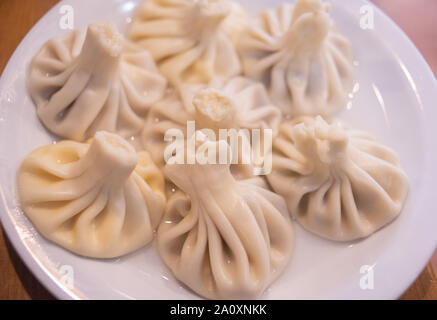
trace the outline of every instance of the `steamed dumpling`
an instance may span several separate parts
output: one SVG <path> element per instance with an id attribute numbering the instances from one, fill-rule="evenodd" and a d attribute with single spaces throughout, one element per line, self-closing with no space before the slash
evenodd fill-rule
<path id="1" fill-rule="evenodd" d="M 29 79 L 29 90 L 36 105 L 39 118 L 49 130 L 60 136 L 78 141 L 83 141 L 93 136 L 97 131 L 102 130 L 116 133 L 126 138 L 137 134 L 141 131 L 145 117 L 151 105 L 163 97 L 166 87 L 166 80 L 159 74 L 152 58 L 149 53 L 124 40 L 113 26 L 94 24 L 89 26 L 87 32 L 74 31 L 62 38 L 49 40 L 31 61 Z"/>
<path id="2" fill-rule="evenodd" d="M 177 279 L 202 296 L 214 299 L 252 299 L 260 296 L 266 289 L 282 272 L 290 258 L 294 244 L 294 234 L 285 203 L 281 197 L 253 183 L 235 180 L 230 171 L 229 165 L 212 164 L 172 165 L 166 164 L 165 174 L 181 189 L 169 198 L 164 217 L 158 231 L 157 240 L 159 253 Z M 214 149 L 225 141 L 216 142 L 208 141 Z"/>
<path id="3" fill-rule="evenodd" d="M 240 61 L 234 44 L 246 23 L 246 15 L 239 5 L 227 0 L 147 0 L 138 10 L 137 15 L 133 22 L 130 32 L 130 37 L 133 41 L 149 51 L 157 63 L 162 73 L 175 84 L 182 82 L 207 83 L 214 77 L 220 77 L 226 79 L 240 74 L 242 70 Z"/>
<path id="4" fill-rule="evenodd" d="M 214 131 L 218 139 L 219 137 L 220 129 L 246 129 L 250 135 L 252 129 L 260 129 L 261 135 L 264 129 L 271 129 L 273 137 L 277 132 L 282 117 L 280 109 L 272 104 L 263 85 L 243 77 L 236 77 L 224 82 L 216 78 L 207 85 L 199 85 L 193 84 L 181 86 L 179 92 L 175 92 L 155 105 L 149 115 L 142 136 L 143 145 L 153 154 L 155 162 L 161 166 L 164 165 L 164 151 L 168 144 L 164 139 L 165 133 L 170 129 L 178 129 L 184 132 L 185 137 L 189 138 L 186 131 L 187 121 L 195 121 L 196 130 L 208 128 Z M 241 150 L 239 157 L 243 151 Z"/>
<path id="5" fill-rule="evenodd" d="M 285 4 L 276 9 L 263 12 L 248 32 L 247 36 L 242 37 L 240 46 L 244 67 L 244 71 L 246 76 L 262 81 L 268 86 L 273 102 L 280 106 L 286 114 L 293 116 L 304 115 L 331 115 L 344 105 L 354 82 L 354 70 L 352 50 L 350 42 L 337 31 L 328 13 L 330 6 L 319 0 L 298 0 L 295 5 Z"/>
<path id="6" fill-rule="evenodd" d="M 280 133 L 274 141 L 273 156 L 273 172 L 267 177 L 274 191 L 285 198 L 290 212 L 306 229 L 320 236 L 333 240 L 348 241 L 368 236 L 395 219 L 400 213 L 407 195 L 409 182 L 407 177 L 400 165 L 397 155 L 391 150 L 375 140 L 366 133 L 346 128 L 338 124 L 329 124 L 321 118 L 304 117 L 298 120 L 281 124 Z"/>
<path id="7" fill-rule="evenodd" d="M 154 231 L 162 217 L 165 203 L 164 188 L 164 178 L 147 152 L 136 153 L 132 146 L 119 136 L 103 131 L 97 133 L 90 144 L 66 141 L 38 148 L 27 156 L 21 166 L 18 177 L 18 187 L 22 208 L 36 227 L 46 238 L 71 251 L 80 255 L 98 258 L 109 258 L 116 257 L 129 253 L 146 245 L 152 240 Z"/>

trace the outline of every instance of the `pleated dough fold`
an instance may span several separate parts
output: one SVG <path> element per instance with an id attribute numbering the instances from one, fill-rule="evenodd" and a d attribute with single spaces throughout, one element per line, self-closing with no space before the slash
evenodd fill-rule
<path id="1" fill-rule="evenodd" d="M 218 299 L 252 299 L 260 296 L 264 291 L 282 272 L 290 258 L 294 244 L 294 234 L 285 203 L 281 197 L 250 181 L 237 181 L 231 174 L 229 165 L 212 164 L 178 165 L 166 165 L 164 173 L 181 189 L 169 198 L 164 218 L 158 230 L 158 251 L 177 279 L 204 297 Z M 225 141 L 214 142 L 210 144 L 225 144 Z"/>
<path id="2" fill-rule="evenodd" d="M 187 136 L 187 121 L 195 121 L 195 130 L 208 129 L 213 130 L 218 140 L 220 134 L 220 129 L 235 129 L 237 133 L 243 128 L 245 134 L 240 135 L 241 139 L 245 139 L 246 143 L 239 143 L 240 151 L 237 157 L 242 158 L 242 154 L 251 152 L 252 134 L 252 129 L 259 129 L 261 146 L 263 146 L 264 129 L 272 129 L 272 136 L 277 134 L 279 125 L 282 118 L 280 109 L 271 103 L 270 99 L 263 85 L 259 83 L 243 77 L 235 77 L 225 82 L 216 77 L 208 85 L 196 84 L 187 84 L 179 86 L 177 90 L 155 105 L 149 115 L 142 133 L 142 143 L 152 154 L 156 163 L 160 166 L 164 166 L 164 151 L 168 144 L 164 139 L 165 133 L 172 129 L 182 130 L 186 139 L 191 138 Z M 270 145 L 265 149 L 270 149 Z"/>
<path id="3" fill-rule="evenodd" d="M 319 0 L 298 0 L 295 5 L 285 4 L 274 10 L 268 10 L 260 14 L 258 18 L 249 29 L 246 35 L 242 36 L 239 47 L 242 57 L 245 75 L 256 80 L 263 81 L 268 88 L 273 102 L 282 108 L 283 112 L 291 116 L 308 115 L 318 115 L 329 116 L 346 105 L 347 96 L 352 88 L 355 77 L 352 49 L 349 41 L 337 31 L 329 15 L 330 6 Z"/>

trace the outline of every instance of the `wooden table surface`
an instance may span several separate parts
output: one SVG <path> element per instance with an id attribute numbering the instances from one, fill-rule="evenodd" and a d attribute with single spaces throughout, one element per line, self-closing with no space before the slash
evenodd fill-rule
<path id="1" fill-rule="evenodd" d="M 373 2 L 379 6 L 399 24 L 415 43 L 424 55 L 437 75 L 437 0 L 374 0 Z M 2 72 L 8 60 L 21 40 L 31 28 L 58 0 L 0 0 L 0 72 Z M 53 299 L 52 295 L 38 282 L 20 259 L 0 228 L 0 299 Z M 437 299 L 437 282 L 430 263 L 414 283 L 402 297 L 402 299 Z"/>

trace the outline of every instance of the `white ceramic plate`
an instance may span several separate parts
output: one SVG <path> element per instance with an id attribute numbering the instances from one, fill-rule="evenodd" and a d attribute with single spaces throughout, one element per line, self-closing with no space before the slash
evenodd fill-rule
<path id="1" fill-rule="evenodd" d="M 410 41 L 397 26 L 378 9 L 374 8 L 374 29 L 364 30 L 360 28 L 361 7 L 370 3 L 360 0 L 332 0 L 334 18 L 339 28 L 353 42 L 359 73 L 359 85 L 348 107 L 340 116 L 358 128 L 367 130 L 397 151 L 411 182 L 410 194 L 401 216 L 393 223 L 365 240 L 351 243 L 335 243 L 315 237 L 297 225 L 297 243 L 293 259 L 279 280 L 270 287 L 263 297 L 267 299 L 339 298 L 348 299 L 396 299 L 413 282 L 427 262 L 437 244 L 437 202 L 434 189 L 437 185 L 437 142 L 437 87 L 435 79 L 425 61 Z M 113 21 L 124 31 L 139 1 L 113 0 L 70 0 L 61 2 L 45 15 L 24 39 L 9 62 L 0 81 L 0 198 L 2 203 L 0 215 L 4 228 L 14 247 L 26 264 L 43 284 L 58 298 L 125 299 L 194 299 L 199 297 L 177 283 L 159 259 L 152 245 L 122 258 L 102 261 L 83 258 L 72 254 L 42 238 L 18 207 L 16 187 L 17 168 L 25 155 L 38 146 L 50 143 L 55 139 L 42 126 L 37 119 L 34 106 L 26 90 L 26 72 L 29 61 L 45 41 L 66 32 L 59 27 L 61 5 L 71 5 L 74 10 L 75 28 L 82 28 L 92 22 Z M 364 264 L 373 267 L 374 283 L 373 291 L 360 289 L 361 268 Z M 283 0 L 241 0 L 253 13 L 265 8 L 279 5 Z M 67 271 L 73 271 L 74 286 L 65 276 Z"/>

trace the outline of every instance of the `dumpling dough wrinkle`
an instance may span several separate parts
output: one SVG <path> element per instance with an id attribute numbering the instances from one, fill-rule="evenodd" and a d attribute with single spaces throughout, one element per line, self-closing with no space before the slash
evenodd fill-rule
<path id="1" fill-rule="evenodd" d="M 162 258 L 173 272 L 176 278 L 204 297 L 216 299 L 252 299 L 258 297 L 281 273 L 290 258 L 294 242 L 294 235 L 283 198 L 251 182 L 236 181 L 230 172 L 229 165 L 196 164 L 194 165 L 166 165 L 165 173 L 180 189 L 169 200 L 163 221 L 158 230 L 158 249 Z"/>
<path id="2" fill-rule="evenodd" d="M 221 129 L 245 129 L 249 132 L 253 129 L 260 129 L 261 135 L 264 129 L 272 129 L 273 136 L 277 134 L 278 128 L 282 117 L 280 109 L 272 104 L 265 89 L 262 84 L 243 77 L 236 77 L 225 82 L 215 77 L 208 85 L 196 84 L 188 84 L 180 86 L 178 91 L 168 96 L 152 108 L 142 132 L 142 141 L 144 146 L 152 152 L 155 162 L 160 166 L 164 166 L 164 151 L 168 144 L 164 139 L 165 133 L 172 129 L 178 129 L 185 133 L 185 138 L 189 138 L 186 131 L 187 121 L 195 121 L 196 129 L 212 129 L 218 139 Z"/>
<path id="3" fill-rule="evenodd" d="M 348 93 L 352 88 L 355 77 L 351 44 L 336 29 L 329 15 L 330 6 L 319 0 L 298 0 L 295 5 L 285 4 L 275 10 L 266 11 L 261 14 L 245 36 L 241 37 L 239 48 L 241 52 L 245 75 L 264 82 L 267 86 L 273 102 L 280 106 L 285 114 L 292 116 L 321 114 L 328 117 L 345 105 Z"/>
<path id="4" fill-rule="evenodd" d="M 147 152 L 136 153 L 131 145 L 118 136 L 107 132 L 98 132 L 89 145 L 70 141 L 65 141 L 35 149 L 24 161 L 19 171 L 18 184 L 22 208 L 37 228 L 46 238 L 79 255 L 98 258 L 110 258 L 120 256 L 136 250 L 150 242 L 153 237 L 153 231 L 159 223 L 162 216 L 165 202 L 164 189 L 164 178 Z"/>
<path id="5" fill-rule="evenodd" d="M 60 39 L 54 39 L 47 42 L 33 59 L 30 66 L 29 83 L 29 90 L 36 105 L 39 118 L 49 130 L 60 136 L 79 141 L 91 138 L 99 129 L 117 133 L 126 138 L 138 134 L 151 105 L 163 97 L 166 87 L 166 80 L 159 74 L 152 58 L 149 53 L 124 40 L 113 26 L 105 24 L 95 24 L 89 26 L 86 33 L 75 31 Z"/>
<path id="6" fill-rule="evenodd" d="M 281 125 L 280 133 L 274 141 L 273 156 L 273 172 L 267 177 L 274 191 L 285 198 L 290 212 L 306 229 L 328 239 L 343 241 L 348 241 L 368 236 L 390 222 L 398 216 L 402 208 L 408 192 L 408 179 L 401 167 L 396 154 L 390 149 L 384 146 L 365 133 L 346 128 L 339 124 L 329 124 L 321 118 L 304 117 Z"/>
<path id="7" fill-rule="evenodd" d="M 130 31 L 130 37 L 133 41 L 151 52 L 161 71 L 174 85 L 182 82 L 201 83 L 207 83 L 214 77 L 220 77 L 226 79 L 240 74 L 242 70 L 240 61 L 234 43 L 246 24 L 246 15 L 239 5 L 227 0 L 151 0 L 145 2 L 138 10 Z"/>

